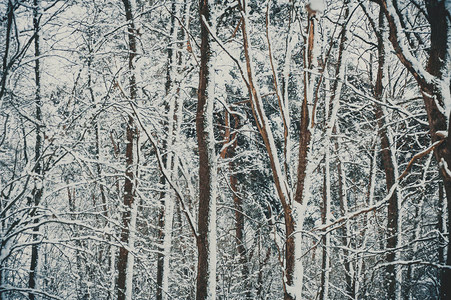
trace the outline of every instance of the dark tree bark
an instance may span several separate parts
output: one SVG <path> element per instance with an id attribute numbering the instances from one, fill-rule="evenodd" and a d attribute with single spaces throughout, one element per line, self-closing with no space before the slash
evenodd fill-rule
<path id="1" fill-rule="evenodd" d="M 35 180 L 35 186 L 32 192 L 34 206 L 31 211 L 30 216 L 35 227 L 33 229 L 33 243 L 31 251 L 30 273 L 29 274 L 28 287 L 32 290 L 36 289 L 37 281 L 37 276 L 36 271 L 38 264 L 39 247 L 38 243 L 39 235 L 38 236 L 39 228 L 36 224 L 40 221 L 37 215 L 37 208 L 41 201 L 43 192 L 42 175 L 43 175 L 42 150 L 43 145 L 42 134 L 42 110 L 40 63 L 40 40 L 39 36 L 40 18 L 39 12 L 40 0 L 34 0 L 33 17 L 33 23 L 35 39 L 34 42 L 34 47 L 35 65 L 34 69 L 35 81 L 35 110 L 36 127 L 35 154 L 35 164 L 34 171 L 37 177 Z M 35 292 L 29 292 L 29 300 L 35 300 Z"/>
<path id="2" fill-rule="evenodd" d="M 387 222 L 387 233 L 388 235 L 386 247 L 388 251 L 386 258 L 388 264 L 387 269 L 387 299 L 392 300 L 396 299 L 396 280 L 395 267 L 394 263 L 396 254 L 392 249 L 397 248 L 398 238 L 398 199 L 397 192 L 394 191 L 388 201 Z M 381 149 L 382 163 L 385 174 L 386 189 L 389 192 L 395 183 L 396 177 L 391 146 L 385 122 L 385 116 L 381 104 L 375 102 L 375 116 L 378 122 L 379 132 L 381 143 Z M 383 75 L 385 64 L 384 41 L 383 42 L 382 32 L 384 20 L 382 10 L 379 15 L 379 30 L 376 34 L 378 41 L 378 62 L 376 80 L 374 90 L 375 99 L 382 103 L 383 95 Z"/>
<path id="3" fill-rule="evenodd" d="M 443 139 L 440 132 L 447 132 L 447 136 L 442 144 L 438 147 L 434 149 L 434 155 L 440 165 L 440 171 L 443 181 L 443 185 L 446 193 L 446 197 L 448 212 L 447 232 L 450 232 L 451 226 L 451 122 L 451 116 L 446 116 L 442 114 L 437 106 L 437 102 L 443 105 L 443 96 L 438 87 L 432 85 L 423 84 L 421 87 L 428 117 L 432 139 L 432 143 Z M 445 5 L 445 1 L 431 0 L 426 2 L 427 10 L 431 27 L 431 44 L 429 56 L 426 69 L 429 73 L 441 79 L 448 49 L 447 42 L 450 37 L 450 26 Z M 441 299 L 451 299 L 451 245 L 448 241 L 446 267 L 441 270 Z M 447 118 L 450 123 L 447 124 Z"/>
<path id="4" fill-rule="evenodd" d="M 157 255 L 157 274 L 156 285 L 157 283 L 156 291 L 157 289 L 156 298 L 158 300 L 163 300 L 163 292 L 162 288 L 163 280 L 164 256 L 163 252 L 160 248 Z M 158 218 L 158 242 L 163 245 L 164 237 L 164 227 L 165 221 L 164 216 L 165 208 L 164 210 L 165 204 L 165 200 L 166 191 L 160 191 L 160 210 Z M 160 183 L 163 188 L 167 182 L 162 174 L 160 177 Z M 163 163 L 166 165 L 166 160 L 164 159 Z M 162 146 L 165 147 L 165 145 Z"/>
<path id="5" fill-rule="evenodd" d="M 216 183 L 211 180 L 215 177 L 216 171 L 213 162 L 215 159 L 214 146 L 213 125 L 212 121 L 213 115 L 212 107 L 214 99 L 214 95 L 208 93 L 213 89 L 211 80 L 214 72 L 211 68 L 212 55 L 211 46 L 208 28 L 204 21 L 210 24 L 211 20 L 209 0 L 200 0 L 199 5 L 199 12 L 201 27 L 200 70 L 199 77 L 198 98 L 196 118 L 196 128 L 199 156 L 199 199 L 198 222 L 198 234 L 197 238 L 198 260 L 196 284 L 196 300 L 211 299 L 215 297 L 215 274 L 211 273 L 217 268 L 212 265 L 211 255 L 216 255 L 216 250 L 210 242 L 211 235 L 215 233 L 215 224 L 216 220 L 215 216 L 214 207 L 215 198 L 214 187 Z"/>
<path id="6" fill-rule="evenodd" d="M 0 79 L 0 104 L 5 91 L 6 83 L 9 70 L 10 66 L 11 66 L 8 58 L 10 49 L 11 39 L 11 35 L 13 28 L 14 7 L 12 1 L 13 0 L 9 0 L 6 13 L 7 17 L 6 31 L 5 42 L 5 50 L 2 61 L 2 75 Z M 0 296 L 1 298 L 1 293 Z"/>
<path id="7" fill-rule="evenodd" d="M 122 244 L 119 250 L 118 266 L 117 293 L 117 300 L 126 300 L 126 286 L 127 276 L 132 276 L 132 274 L 127 274 L 127 265 L 129 253 L 127 248 L 129 241 L 130 231 L 131 213 L 132 207 L 134 203 L 136 183 L 135 178 L 135 165 L 134 150 L 138 135 L 138 129 L 135 123 L 133 116 L 129 114 L 126 130 L 126 150 L 125 154 L 126 162 L 125 180 L 124 187 L 124 206 L 125 210 L 122 215 L 122 227 L 120 240 Z M 136 80 L 134 72 L 134 63 L 137 53 L 136 31 L 133 19 L 133 14 L 130 0 L 123 0 L 126 18 L 128 25 L 128 49 L 129 53 L 128 57 L 129 77 L 129 85 L 130 101 L 135 101 L 137 97 L 137 93 Z"/>

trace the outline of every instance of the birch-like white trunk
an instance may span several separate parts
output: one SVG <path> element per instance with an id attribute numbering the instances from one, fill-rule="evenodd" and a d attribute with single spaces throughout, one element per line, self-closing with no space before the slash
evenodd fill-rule
<path id="1" fill-rule="evenodd" d="M 209 252 L 209 256 L 208 289 L 209 299 L 216 299 L 216 290 L 217 248 L 217 214 L 216 210 L 217 192 L 217 157 L 215 151 L 214 124 L 213 117 L 214 104 L 215 86 L 215 79 L 216 59 L 215 57 L 211 59 L 209 68 L 210 72 L 210 78 L 208 78 L 207 91 L 206 116 L 207 116 L 205 124 L 207 147 L 209 153 L 210 175 L 210 200 L 208 232 Z M 215 48 L 212 43 L 212 54 Z"/>
<path id="2" fill-rule="evenodd" d="M 174 26 L 172 29 L 172 33 L 171 42 L 173 43 L 172 47 L 171 56 L 169 60 L 172 64 L 168 67 L 170 72 L 169 77 L 171 81 L 169 88 L 169 94 L 170 100 L 168 116 L 168 125 L 167 148 L 168 149 L 166 169 L 170 171 L 171 181 L 177 178 L 176 174 L 173 173 L 178 171 L 178 160 L 174 145 L 179 136 L 177 130 L 179 127 L 177 123 L 181 123 L 179 119 L 175 117 L 177 107 L 179 107 L 179 96 L 175 89 L 177 89 L 176 84 L 177 73 L 176 66 L 176 53 L 177 46 L 175 43 L 177 40 L 179 26 L 176 26 L 176 20 L 174 20 L 174 24 L 170 24 L 170 26 Z M 164 220 L 163 256 L 162 283 L 162 299 L 168 299 L 169 291 L 170 264 L 172 241 L 172 232 L 174 213 L 175 197 L 176 197 L 168 181 L 166 181 L 165 191 L 167 191 L 165 195 Z M 174 3 L 175 7 L 175 15 L 174 17 L 178 19 L 180 16 L 180 11 L 178 3 Z"/>

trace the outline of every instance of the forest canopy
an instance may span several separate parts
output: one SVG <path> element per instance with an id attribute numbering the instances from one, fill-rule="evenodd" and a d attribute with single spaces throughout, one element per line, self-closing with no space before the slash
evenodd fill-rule
<path id="1" fill-rule="evenodd" d="M 200 299 L 389 299 L 451 299 L 451 249 L 449 242 L 451 203 L 451 1 L 441 0 L 198 0 L 2 0 L 0 10 L 0 299 L 118 299 Z"/>

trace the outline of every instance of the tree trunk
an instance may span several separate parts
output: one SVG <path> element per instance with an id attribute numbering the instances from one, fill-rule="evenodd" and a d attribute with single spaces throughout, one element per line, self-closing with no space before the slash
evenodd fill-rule
<path id="1" fill-rule="evenodd" d="M 33 22 L 35 38 L 34 44 L 35 66 L 34 70 L 35 76 L 35 85 L 36 89 L 35 94 L 35 118 L 37 122 L 36 128 L 35 153 L 35 167 L 34 171 L 37 177 L 35 180 L 35 186 L 32 192 L 34 206 L 31 211 L 30 216 L 35 227 L 33 229 L 33 242 L 31 252 L 30 272 L 29 275 L 28 286 L 31 290 L 37 289 L 37 270 L 39 258 L 38 259 L 39 252 L 38 237 L 39 228 L 37 224 L 39 221 L 37 214 L 37 208 L 41 202 L 43 191 L 43 168 L 42 157 L 41 159 L 43 144 L 41 127 L 42 121 L 42 114 L 41 110 L 42 106 L 41 93 L 40 70 L 40 52 L 39 23 L 40 17 L 39 13 L 40 5 L 40 0 L 34 0 L 33 17 Z M 35 300 L 35 293 L 32 291 L 29 294 L 29 300 Z"/>
<path id="2" fill-rule="evenodd" d="M 232 192 L 235 211 L 235 236 L 239 258 L 239 262 L 241 266 L 241 281 L 246 290 L 245 295 L 245 299 L 252 299 L 252 296 L 249 284 L 249 270 L 247 258 L 247 251 L 245 245 L 244 219 L 242 199 L 238 193 L 238 179 L 235 172 L 237 172 L 234 160 L 236 152 L 237 143 L 236 130 L 231 134 L 231 129 L 237 130 L 239 126 L 239 120 L 237 116 L 233 115 L 233 125 L 228 111 L 225 111 L 225 126 L 224 143 L 225 147 L 221 154 L 221 158 L 229 158 L 229 167 L 230 177 L 229 175 L 230 187 Z"/>
<path id="3" fill-rule="evenodd" d="M 396 251 L 391 249 L 396 249 L 398 242 L 398 194 L 395 190 L 392 194 L 388 202 L 387 229 L 388 237 L 386 247 L 388 252 L 386 258 L 388 264 L 387 269 L 387 299 L 393 300 L 396 299 L 396 289 L 397 285 L 396 278 L 396 268 L 394 264 L 396 256 Z M 378 122 L 379 132 L 381 143 L 381 149 L 382 163 L 385 173 L 386 190 L 390 191 L 396 181 L 395 168 L 393 159 L 392 146 L 390 142 L 388 130 L 385 124 L 385 115 L 380 104 L 376 102 L 375 107 L 375 116 Z M 374 92 L 375 98 L 382 103 L 383 95 L 383 82 L 385 62 L 384 43 L 382 35 L 383 21 L 383 14 L 380 10 L 379 19 L 379 25 L 380 31 L 376 33 L 378 41 L 378 61 L 377 74 Z"/>
<path id="4" fill-rule="evenodd" d="M 168 122 L 166 122 L 168 135 L 164 143 L 166 149 L 165 168 L 170 171 L 168 175 L 173 176 L 173 173 L 177 171 L 178 160 L 174 152 L 174 143 L 176 142 L 178 134 L 177 116 L 177 109 L 182 109 L 178 102 L 179 101 L 178 88 L 175 87 L 176 83 L 176 44 L 178 33 L 178 28 L 175 24 L 175 19 L 179 17 L 179 8 L 175 1 L 172 2 L 170 29 L 171 39 L 168 48 L 168 62 L 165 89 L 169 104 L 166 106 Z M 164 191 L 160 194 L 162 207 L 159 224 L 160 228 L 160 235 L 159 239 L 162 244 L 162 254 L 159 250 L 158 256 L 157 271 L 157 300 L 167 299 L 168 292 L 170 267 L 169 268 L 172 239 L 172 228 L 174 212 L 174 206 L 175 196 L 170 186 L 163 175 L 161 181 L 164 185 Z"/>
<path id="5" fill-rule="evenodd" d="M 449 234 L 451 227 L 450 219 L 451 213 L 451 114 L 447 116 L 440 112 L 437 103 L 444 104 L 444 95 L 449 94 L 449 78 L 447 84 L 443 87 L 423 84 L 421 87 L 428 117 L 432 139 L 434 143 L 443 139 L 441 132 L 446 132 L 446 137 L 441 145 L 433 150 L 439 165 L 445 191 L 448 210 L 448 216 L 447 231 Z M 447 46 L 447 42 L 450 37 L 450 32 L 447 13 L 448 11 L 445 5 L 446 1 L 441 1 L 431 0 L 426 2 L 426 6 L 431 27 L 431 43 L 429 57 L 426 68 L 429 73 L 442 79 L 445 63 L 450 61 L 446 57 L 449 50 Z M 447 267 L 442 269 L 441 274 L 441 299 L 445 300 L 451 298 L 451 243 L 448 242 L 446 263 Z"/>
<path id="6" fill-rule="evenodd" d="M 423 212 L 425 199 L 424 195 L 420 195 L 419 203 L 415 205 L 415 214 L 414 219 L 416 220 L 414 229 L 413 240 L 416 241 L 420 240 L 421 238 L 422 229 L 424 225 L 422 221 Z M 407 287 L 404 294 L 404 299 L 409 300 L 413 300 L 414 295 L 411 293 L 411 289 L 415 281 L 411 279 L 413 279 L 415 275 L 415 271 L 417 267 L 414 265 L 409 265 L 406 274 L 405 282 L 409 284 Z M 442 223 L 441 216 L 445 214 L 439 204 L 442 203 L 443 205 L 443 186 L 442 182 L 438 182 L 439 192 L 439 202 L 438 207 L 439 211 L 438 218 L 438 231 L 442 233 L 444 223 Z M 428 158 L 424 168 L 423 178 L 421 182 L 421 186 L 426 186 L 427 174 L 430 164 L 432 160 L 431 154 Z M 416 256 L 419 248 L 419 243 L 415 242 L 412 249 L 412 259 Z M 444 257 L 440 255 L 440 254 L 444 254 L 443 251 L 439 251 L 439 256 L 438 260 L 440 264 L 444 264 Z M 442 244 L 441 234 L 439 238 L 439 243 Z"/>
<path id="7" fill-rule="evenodd" d="M 443 234 L 445 233 L 446 223 L 446 215 L 447 215 L 445 202 L 444 199 L 443 183 L 441 181 L 438 186 L 439 190 L 438 204 L 438 208 L 439 208 L 437 217 L 438 221 L 438 229 L 441 234 L 439 238 L 440 248 L 439 246 L 439 251 L 438 260 L 440 264 L 445 264 L 446 250 L 446 248 L 442 246 L 445 242 L 442 235 Z M 418 229 L 422 228 L 418 224 Z"/>
<path id="8" fill-rule="evenodd" d="M 333 107 L 332 109 L 333 119 L 335 119 L 339 109 L 340 105 L 341 92 L 345 74 L 345 65 L 343 62 L 344 53 L 348 38 L 347 35 L 347 29 L 346 24 L 341 28 L 340 42 L 338 52 L 337 64 L 335 70 L 335 75 L 337 79 L 333 82 L 330 102 Z M 350 241 L 348 234 L 350 234 L 350 227 L 349 221 L 341 227 L 342 233 L 343 254 L 346 288 L 346 294 L 353 299 L 355 298 L 355 287 L 354 272 L 350 257 L 349 256 L 350 252 L 346 249 L 349 247 Z M 338 178 L 337 182 L 338 186 L 338 197 L 340 205 L 340 212 L 342 216 L 346 216 L 349 213 L 347 197 L 346 176 L 345 170 L 340 157 L 340 146 L 341 138 L 338 137 L 334 144 L 334 149 L 338 158 L 337 159 L 337 174 Z M 340 127 L 336 120 L 325 129 L 331 133 L 326 137 L 330 139 L 332 133 L 339 136 L 340 134 Z M 349 1 L 344 1 L 344 7 L 343 20 L 347 20 L 349 17 Z"/>
<path id="9" fill-rule="evenodd" d="M 11 41 L 11 34 L 13 30 L 14 7 L 12 1 L 8 1 L 8 4 L 6 12 L 7 18 L 6 32 L 4 40 L 5 46 L 4 55 L 2 59 L 2 74 L 0 80 L 0 106 L 1 106 L 4 93 L 6 89 L 6 84 L 7 78 L 9 71 L 10 66 L 11 68 L 11 63 L 8 63 L 8 57 L 10 49 Z M 2 297 L 1 295 L 0 293 L 0 297 Z"/>
<path id="10" fill-rule="evenodd" d="M 136 203 L 134 203 L 136 184 L 136 168 L 135 151 L 138 135 L 138 130 L 133 117 L 129 114 L 126 130 L 126 151 L 125 155 L 126 161 L 126 165 L 124 189 L 124 211 L 122 215 L 122 227 L 120 240 L 122 244 L 119 250 L 118 267 L 118 277 L 117 284 L 118 290 L 117 294 L 118 300 L 131 300 L 132 290 L 133 262 L 129 249 L 133 247 L 133 235 L 130 230 L 134 230 L 133 223 L 136 223 Z M 129 71 L 129 83 L 130 101 L 135 101 L 137 97 L 137 91 L 136 80 L 134 70 L 134 61 L 136 57 L 137 49 L 136 32 L 133 20 L 133 9 L 130 0 L 123 0 L 128 28 L 128 43 L 129 59 L 128 63 Z"/>
<path id="11" fill-rule="evenodd" d="M 204 21 L 211 27 L 211 21 L 210 8 L 211 4 L 209 0 L 200 0 L 199 7 L 201 30 L 201 55 L 199 79 L 197 112 L 196 115 L 196 127 L 199 155 L 199 196 L 198 229 L 197 245 L 198 251 L 198 260 L 196 286 L 196 300 L 212 299 L 216 299 L 216 195 L 217 191 L 216 182 L 216 165 L 215 142 L 213 130 L 214 86 L 215 69 L 208 28 Z"/>
<path id="12" fill-rule="evenodd" d="M 322 244 L 322 265 L 320 283 L 320 300 L 328 300 L 329 280 L 330 274 L 329 270 L 330 266 L 328 251 L 330 247 L 330 233 L 325 233 L 323 237 Z M 323 225 L 327 224 L 330 217 L 330 168 L 329 164 L 330 154 L 326 148 L 326 152 L 325 165 L 323 179 L 323 201 L 321 209 L 321 220 Z"/>

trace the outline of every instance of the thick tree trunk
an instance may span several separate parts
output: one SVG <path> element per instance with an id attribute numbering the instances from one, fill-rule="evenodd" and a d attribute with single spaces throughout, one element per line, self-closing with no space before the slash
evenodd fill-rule
<path id="1" fill-rule="evenodd" d="M 424 102 L 426 107 L 432 140 L 434 143 L 440 140 L 444 139 L 441 145 L 433 150 L 439 165 L 445 191 L 448 210 L 448 216 L 447 231 L 449 234 L 451 227 L 450 219 L 451 213 L 451 115 L 445 116 L 437 106 L 437 103 L 443 104 L 445 100 L 443 94 L 445 93 L 449 94 L 449 80 L 448 85 L 443 87 L 423 84 L 422 89 Z M 446 56 L 448 51 L 447 42 L 450 37 L 449 20 L 447 22 L 447 10 L 445 6 L 446 1 L 431 0 L 426 2 L 427 10 L 431 27 L 431 43 L 429 57 L 426 69 L 429 73 L 441 79 L 444 66 L 447 60 Z M 447 267 L 442 269 L 441 274 L 441 299 L 451 299 L 451 243 L 448 243 L 446 263 Z M 442 132 L 446 132 L 446 137 L 444 138 Z"/>
<path id="2" fill-rule="evenodd" d="M 204 21 L 210 26 L 211 21 L 210 8 L 211 4 L 209 0 L 200 0 L 199 6 L 201 29 L 201 54 L 198 95 L 198 100 L 196 118 L 196 127 L 199 155 L 199 196 L 198 229 L 197 245 L 198 251 L 198 261 L 196 285 L 196 300 L 215 299 L 216 295 L 216 183 L 216 166 L 215 143 L 213 127 L 214 85 L 214 66 L 211 46 L 211 41 L 207 27 Z"/>
<path id="3" fill-rule="evenodd" d="M 42 114 L 41 110 L 42 106 L 41 93 L 40 70 L 40 55 L 39 21 L 40 17 L 39 13 L 40 7 L 40 0 L 34 0 L 33 17 L 33 22 L 35 38 L 34 44 L 35 66 L 34 70 L 35 76 L 35 85 L 36 89 L 35 94 L 35 118 L 37 122 L 36 128 L 35 153 L 35 167 L 34 171 L 38 178 L 35 179 L 35 186 L 32 191 L 33 197 L 33 206 L 30 216 L 35 227 L 33 229 L 33 242 L 31 252 L 30 272 L 29 274 L 28 287 L 32 290 L 37 289 L 37 270 L 39 258 L 39 245 L 37 244 L 39 236 L 38 237 L 39 228 L 37 224 L 39 220 L 36 212 L 42 198 L 43 188 L 42 177 L 43 173 L 42 152 L 43 134 L 41 128 L 42 118 Z M 29 300 L 35 300 L 35 293 L 29 292 Z"/>
<path id="4" fill-rule="evenodd" d="M 136 184 L 136 168 L 135 151 L 138 135 L 138 130 L 133 117 L 129 115 L 126 127 L 126 151 L 125 155 L 126 161 L 126 165 L 124 189 L 124 211 L 122 215 L 122 220 L 121 241 L 122 245 L 119 250 L 118 266 L 117 295 L 117 300 L 131 300 L 133 269 L 133 260 L 130 256 L 129 249 L 133 242 L 131 230 L 134 230 L 133 223 L 136 222 L 136 204 L 134 203 Z M 136 57 L 137 49 L 136 32 L 132 12 L 133 9 L 130 0 L 123 0 L 128 28 L 129 74 L 130 101 L 135 101 L 137 97 L 137 91 L 136 80 L 134 72 L 134 61 Z"/>

